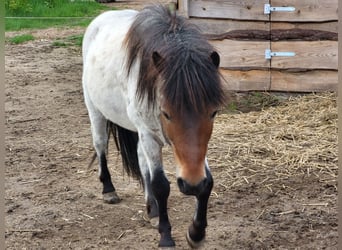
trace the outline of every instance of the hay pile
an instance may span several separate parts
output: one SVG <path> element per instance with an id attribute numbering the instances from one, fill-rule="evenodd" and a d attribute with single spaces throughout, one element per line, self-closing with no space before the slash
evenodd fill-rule
<path id="1" fill-rule="evenodd" d="M 238 114 L 220 114 L 217 118 L 208 154 L 210 165 L 216 168 L 224 168 L 224 183 L 219 184 L 229 188 L 256 181 L 272 191 L 272 185 L 278 184 L 294 175 L 315 175 L 319 180 L 337 186 L 337 157 L 337 115 L 336 94 L 325 93 L 307 95 L 299 97 L 293 97 L 276 107 L 268 108 L 260 112 L 254 112 Z"/>

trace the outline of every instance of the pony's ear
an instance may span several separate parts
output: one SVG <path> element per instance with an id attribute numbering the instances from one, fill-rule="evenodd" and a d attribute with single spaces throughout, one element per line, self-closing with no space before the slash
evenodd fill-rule
<path id="1" fill-rule="evenodd" d="M 160 54 L 158 52 L 154 51 L 152 55 L 152 58 L 154 66 L 155 66 L 158 70 L 161 64 L 162 64 L 164 60 Z"/>
<path id="2" fill-rule="evenodd" d="M 220 58 L 219 54 L 215 51 L 213 51 L 210 56 L 211 59 L 216 68 L 218 68 L 220 63 Z"/>

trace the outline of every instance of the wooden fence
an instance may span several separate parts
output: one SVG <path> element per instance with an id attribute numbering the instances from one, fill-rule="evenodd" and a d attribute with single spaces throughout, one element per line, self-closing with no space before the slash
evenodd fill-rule
<path id="1" fill-rule="evenodd" d="M 317 91 L 336 91 L 338 80 L 337 72 L 338 60 L 338 43 L 337 39 L 338 21 L 338 0 L 243 0 L 239 1 L 233 0 L 178 0 L 178 10 L 201 28 L 203 33 L 205 33 L 221 55 L 221 70 L 226 82 L 227 89 L 241 91 L 257 90 L 274 91 L 310 92 Z M 265 51 L 277 53 L 276 55 L 265 59 Z M 273 7 L 279 7 L 267 14 L 264 12 Z M 289 53 L 280 53 L 280 57 L 278 52 L 291 52 Z"/>

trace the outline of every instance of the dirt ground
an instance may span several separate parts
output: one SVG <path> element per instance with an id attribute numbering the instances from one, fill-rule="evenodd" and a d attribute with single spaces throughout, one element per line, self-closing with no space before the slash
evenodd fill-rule
<path id="1" fill-rule="evenodd" d="M 6 179 L 5 183 L 6 229 L 6 249 L 156 249 L 159 238 L 158 232 L 147 222 L 143 220 L 142 215 L 145 210 L 143 192 L 137 181 L 128 178 L 123 172 L 114 144 L 110 143 L 110 152 L 109 164 L 113 181 L 122 202 L 115 205 L 102 203 L 101 186 L 97 176 L 97 165 L 87 168 L 93 152 L 88 116 L 83 100 L 81 84 L 82 61 L 80 48 L 76 46 L 58 47 L 52 44 L 56 38 L 62 39 L 71 35 L 83 34 L 83 28 L 55 29 L 31 31 L 36 40 L 19 45 L 5 44 L 6 84 Z M 208 155 L 215 183 L 209 206 L 207 237 L 203 249 L 337 249 L 337 202 L 336 179 L 326 183 L 318 174 L 296 175 L 284 179 L 271 189 L 262 185 L 266 176 L 255 174 L 251 180 L 227 189 L 226 169 L 215 164 L 217 158 L 224 157 L 218 152 L 226 152 L 212 146 L 219 144 L 219 135 L 222 131 L 215 130 L 209 151 L 214 153 Z M 181 194 L 176 186 L 174 162 L 168 148 L 164 150 L 166 172 L 171 183 L 171 194 L 169 200 L 169 212 L 177 249 L 188 249 L 185 234 L 192 217 L 195 203 L 192 197 L 187 197 Z M 226 123 L 234 123 L 234 120 L 218 119 L 216 126 L 222 127 Z M 15 33 L 7 33 L 7 38 Z M 227 166 L 233 163 L 226 161 Z"/>

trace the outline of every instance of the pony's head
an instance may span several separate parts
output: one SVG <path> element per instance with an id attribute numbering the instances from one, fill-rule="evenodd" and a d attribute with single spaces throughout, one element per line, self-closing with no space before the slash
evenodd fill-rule
<path id="1" fill-rule="evenodd" d="M 160 113 L 160 120 L 164 135 L 172 147 L 174 155 L 178 168 L 178 184 L 181 191 L 186 194 L 198 194 L 206 186 L 209 172 L 205 162 L 208 144 L 212 132 L 215 115 L 225 98 L 220 79 L 219 68 L 220 59 L 219 55 L 203 36 L 196 27 L 188 23 L 184 18 L 177 16 L 161 6 L 154 6 L 143 10 L 135 20 L 126 38 L 126 42 L 129 54 L 127 62 L 129 70 L 138 55 L 140 60 L 140 73 L 138 78 L 137 97 L 142 101 L 145 97 L 151 108 L 158 109 Z"/>
<path id="2" fill-rule="evenodd" d="M 154 53 L 153 58 L 156 67 L 163 77 L 163 84 L 160 90 L 160 119 L 165 137 L 171 145 L 177 165 L 178 184 L 181 191 L 186 194 L 195 194 L 200 192 L 206 185 L 207 179 L 206 156 L 209 140 L 212 134 L 214 119 L 223 100 L 223 94 L 220 83 L 218 71 L 219 63 L 219 55 L 214 51 L 212 51 L 202 57 L 194 51 L 193 55 L 181 56 L 172 59 L 172 62 L 168 62 L 158 54 Z M 175 66 L 178 70 L 174 71 Z"/>

